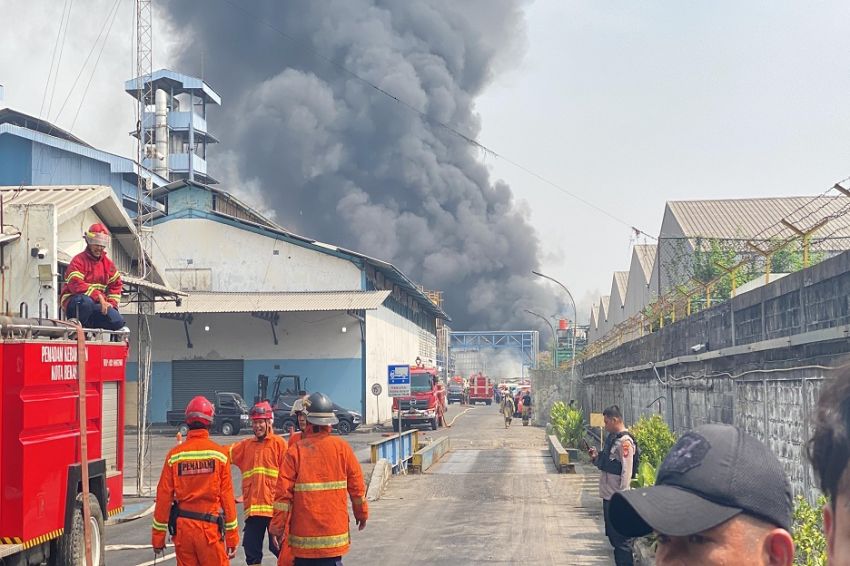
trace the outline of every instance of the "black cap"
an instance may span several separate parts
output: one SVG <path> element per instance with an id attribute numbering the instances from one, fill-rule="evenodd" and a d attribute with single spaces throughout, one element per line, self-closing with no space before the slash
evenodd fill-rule
<path id="1" fill-rule="evenodd" d="M 655 486 L 616 493 L 611 500 L 610 514 L 613 527 L 626 537 L 644 536 L 654 531 L 670 536 L 689 536 L 712 528 L 743 512 L 789 531 L 791 531 L 793 506 L 790 486 L 778 459 L 765 444 L 735 426 L 720 424 L 710 424 L 701 426 L 683 435 L 669 452 L 658 471 Z"/>

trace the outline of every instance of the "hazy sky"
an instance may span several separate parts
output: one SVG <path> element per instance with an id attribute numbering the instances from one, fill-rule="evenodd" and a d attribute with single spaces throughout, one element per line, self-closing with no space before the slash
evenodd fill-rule
<path id="1" fill-rule="evenodd" d="M 527 28 L 526 53 L 497 76 L 476 104 L 483 126 L 480 142 L 626 221 L 622 225 L 492 155 L 481 155 L 495 177 L 507 180 L 517 198 L 526 202 L 545 251 L 543 267 L 571 288 L 585 317 L 592 297 L 609 293 L 612 271 L 627 269 L 633 237 L 628 224 L 656 234 L 666 200 L 815 194 L 850 174 L 850 38 L 846 32 L 850 2 L 618 2 L 538 0 L 526 7 Z M 51 118 L 95 146 L 130 156 L 134 146 L 127 134 L 134 124 L 132 99 L 123 92 L 123 81 L 133 74 L 130 57 L 133 1 L 129 0 L 74 0 L 54 95 L 44 93 L 64 1 L 57 0 L 0 0 L 0 84 L 5 85 L 5 105 L 32 114 Z M 117 16 L 84 102 L 80 104 L 99 46 L 57 120 L 68 93 L 112 6 L 118 6 Z M 157 20 L 155 68 L 169 66 L 170 45 L 192 40 Z M 200 72 L 200 60 L 196 69 L 177 69 L 193 75 Z"/>

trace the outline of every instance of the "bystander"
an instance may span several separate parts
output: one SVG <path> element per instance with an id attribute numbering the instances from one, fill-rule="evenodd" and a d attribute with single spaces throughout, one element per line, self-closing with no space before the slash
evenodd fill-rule
<path id="1" fill-rule="evenodd" d="M 599 494 L 603 501 L 603 514 L 605 526 L 605 533 L 613 547 L 616 566 L 633 566 L 632 541 L 616 530 L 612 522 L 611 499 L 615 493 L 629 490 L 632 476 L 635 448 L 634 441 L 624 424 L 622 414 L 617 404 L 603 410 L 605 428 L 608 433 L 601 453 L 590 447 L 589 453 L 594 464 L 600 469 Z"/>
<path id="2" fill-rule="evenodd" d="M 707 566 L 730 564 L 742 566 L 789 566 L 793 563 L 794 545 L 790 532 L 792 521 L 792 501 L 790 487 L 780 462 L 765 444 L 734 426 L 721 424 L 708 424 L 685 433 L 667 455 L 658 471 L 656 486 L 614 494 L 610 511 L 614 527 L 626 536 L 638 537 L 657 532 L 656 565 L 661 566 L 692 564 Z"/>
<path id="3" fill-rule="evenodd" d="M 833 379 L 821 392 L 815 419 L 813 435 L 808 444 L 808 457 L 812 464 L 821 489 L 829 500 L 823 510 L 824 527 L 827 543 L 828 563 L 832 566 L 846 566 L 850 564 L 850 373 L 846 373 Z"/>

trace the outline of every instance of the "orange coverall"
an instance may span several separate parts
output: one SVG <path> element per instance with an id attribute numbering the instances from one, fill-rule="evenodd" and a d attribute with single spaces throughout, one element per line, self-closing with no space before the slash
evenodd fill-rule
<path id="1" fill-rule="evenodd" d="M 242 491 L 244 502 L 245 517 L 258 516 L 269 517 L 273 515 L 274 492 L 282 463 L 288 447 L 286 440 L 282 437 L 270 432 L 261 442 L 254 437 L 245 439 L 230 446 L 230 459 L 232 464 L 239 468 L 242 473 Z"/>
<path id="2" fill-rule="evenodd" d="M 175 500 L 180 509 L 191 512 L 218 515 L 223 508 L 226 534 L 224 544 L 217 525 L 209 522 L 181 517 L 177 519 L 177 532 L 173 538 L 178 566 L 226 566 L 230 563 L 224 547 L 236 548 L 239 542 L 238 525 L 232 480 L 226 449 L 209 439 L 208 430 L 199 429 L 189 431 L 185 441 L 169 451 L 158 483 L 152 530 L 152 547 L 164 549 L 171 505 Z"/>
<path id="3" fill-rule="evenodd" d="M 286 538 L 294 556 L 302 558 L 330 558 L 345 555 L 350 545 L 348 503 L 350 497 L 355 518 L 359 521 L 368 519 L 368 506 L 364 497 L 366 491 L 361 468 L 349 444 L 343 440 L 330 434 L 330 426 L 318 432 L 312 431 L 298 442 L 287 452 L 278 482 L 274 506 L 275 510 L 269 531 L 276 536 L 283 535 L 288 520 L 289 528 Z"/>

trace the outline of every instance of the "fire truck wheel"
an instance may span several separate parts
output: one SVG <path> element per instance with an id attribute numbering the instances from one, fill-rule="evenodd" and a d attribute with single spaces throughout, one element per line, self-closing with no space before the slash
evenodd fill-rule
<path id="1" fill-rule="evenodd" d="M 492 402 L 489 398 L 487 401 L 486 399 L 486 405 L 489 406 L 490 406 Z"/>
<path id="2" fill-rule="evenodd" d="M 438 417 L 434 417 L 431 421 L 430 424 L 433 431 L 435 431 L 439 429 Z"/>
<path id="3" fill-rule="evenodd" d="M 71 532 L 65 534 L 58 539 L 55 548 L 56 554 L 54 564 L 72 566 L 85 566 L 85 546 L 83 528 L 82 494 L 79 493 L 73 514 Z M 105 566 L 105 558 L 104 520 L 99 502 L 94 495 L 89 494 L 91 530 L 92 556 L 92 561 L 95 566 Z"/>

